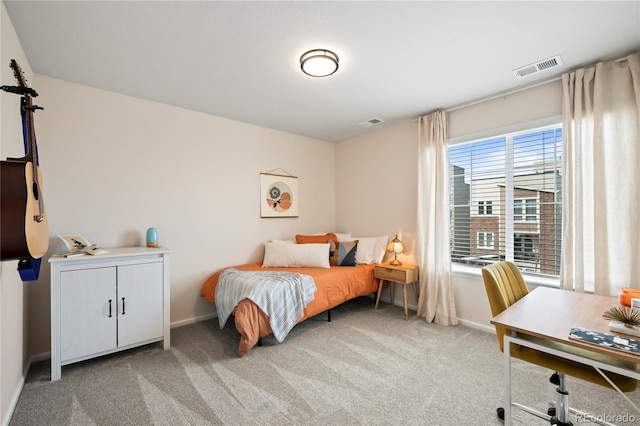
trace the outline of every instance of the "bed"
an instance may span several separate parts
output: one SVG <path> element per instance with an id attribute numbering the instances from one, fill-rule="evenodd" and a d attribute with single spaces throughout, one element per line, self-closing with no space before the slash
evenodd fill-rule
<path id="1" fill-rule="evenodd" d="M 263 263 L 254 263 L 230 267 L 242 271 L 274 271 L 291 272 L 311 276 L 315 283 L 316 289 L 313 299 L 304 308 L 302 317 L 297 321 L 299 323 L 309 318 L 326 311 L 354 298 L 371 294 L 378 290 L 378 280 L 374 278 L 374 264 L 359 264 L 355 266 L 305 267 L 263 267 Z M 255 346 L 261 338 L 273 333 L 267 316 L 255 303 L 248 299 L 243 299 L 233 310 L 233 315 L 235 319 L 235 326 L 241 337 L 238 349 L 238 355 L 242 357 L 247 354 L 249 350 Z M 230 268 L 225 268 L 211 275 L 204 283 L 201 290 L 201 296 L 210 302 L 215 304 L 216 287 L 221 273 Z"/>

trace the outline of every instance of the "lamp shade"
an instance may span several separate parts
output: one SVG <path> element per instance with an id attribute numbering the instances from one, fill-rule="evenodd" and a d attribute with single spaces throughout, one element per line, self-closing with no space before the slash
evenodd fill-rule
<path id="1" fill-rule="evenodd" d="M 402 264 L 397 258 L 397 254 L 402 254 L 404 251 L 404 243 L 398 239 L 397 234 L 394 239 L 388 243 L 386 250 L 390 253 L 394 253 L 394 260 L 390 262 L 391 265 L 398 266 Z"/>
<path id="2" fill-rule="evenodd" d="M 333 74 L 338 70 L 339 64 L 338 56 L 334 52 L 324 49 L 314 49 L 303 54 L 300 59 L 301 69 L 307 75 L 315 77 L 325 77 Z"/>

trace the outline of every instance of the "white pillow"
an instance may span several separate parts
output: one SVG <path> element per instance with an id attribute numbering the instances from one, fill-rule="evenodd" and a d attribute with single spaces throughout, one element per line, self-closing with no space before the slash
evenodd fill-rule
<path id="1" fill-rule="evenodd" d="M 379 237 L 375 237 L 376 243 L 372 260 L 373 260 L 373 263 L 378 264 L 382 263 L 385 255 L 388 241 L 388 236 L 381 236 Z"/>
<path id="2" fill-rule="evenodd" d="M 376 238 L 362 237 L 364 238 L 353 238 L 358 240 L 358 247 L 356 253 L 356 263 L 361 264 L 369 264 L 373 263 L 373 257 L 375 249 L 376 243 Z"/>
<path id="3" fill-rule="evenodd" d="M 352 236 L 351 238 L 351 233 L 333 233 L 336 235 L 338 242 L 349 242 L 353 241 Z"/>
<path id="4" fill-rule="evenodd" d="M 385 255 L 387 242 L 388 242 L 388 236 L 381 236 L 379 237 L 361 237 L 353 238 L 353 240 L 358 240 L 358 246 L 356 254 L 356 262 L 360 264 L 370 264 L 375 263 L 377 264 L 382 263 Z"/>
<path id="5" fill-rule="evenodd" d="M 350 242 L 355 240 L 351 237 L 351 233 L 335 233 L 335 232 L 332 234 L 336 235 L 338 243 L 339 242 Z M 317 233 L 313 235 L 325 235 L 328 233 Z"/>
<path id="6" fill-rule="evenodd" d="M 330 268 L 329 259 L 329 243 L 319 244 L 290 244 L 274 242 L 265 242 L 265 252 L 262 267 L 305 267 Z"/>

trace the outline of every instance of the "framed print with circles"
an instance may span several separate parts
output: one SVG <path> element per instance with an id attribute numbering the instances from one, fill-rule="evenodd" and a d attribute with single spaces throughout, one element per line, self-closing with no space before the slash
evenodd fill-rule
<path id="1" fill-rule="evenodd" d="M 260 206 L 261 217 L 265 218 L 284 217 L 298 217 L 298 206 L 299 202 L 297 184 L 297 177 L 288 175 L 283 175 L 267 173 L 261 173 L 261 183 Z"/>

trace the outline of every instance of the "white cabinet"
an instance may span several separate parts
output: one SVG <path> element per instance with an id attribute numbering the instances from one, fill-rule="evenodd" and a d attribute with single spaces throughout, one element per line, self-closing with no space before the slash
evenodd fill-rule
<path id="1" fill-rule="evenodd" d="M 110 249 L 108 254 L 93 256 L 88 255 L 71 258 L 50 257 L 51 276 L 51 380 L 58 380 L 61 376 L 61 366 L 114 352 L 162 340 L 165 351 L 170 346 L 169 323 L 169 251 L 162 248 L 135 247 Z"/>
<path id="2" fill-rule="evenodd" d="M 60 346 L 60 359 L 64 362 L 97 353 L 105 352 L 117 347 L 117 336 L 115 316 L 115 309 L 112 305 L 116 300 L 116 267 L 105 268 L 87 269 L 64 271 L 60 273 L 60 290 L 59 307 L 60 325 L 59 330 Z M 57 334 L 52 331 L 52 337 Z"/>

